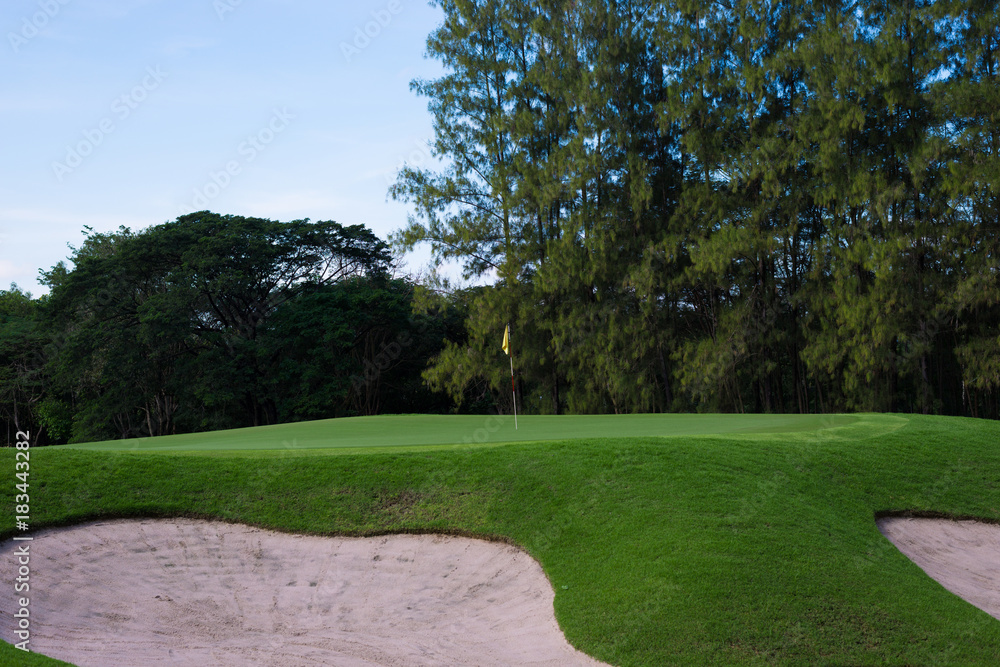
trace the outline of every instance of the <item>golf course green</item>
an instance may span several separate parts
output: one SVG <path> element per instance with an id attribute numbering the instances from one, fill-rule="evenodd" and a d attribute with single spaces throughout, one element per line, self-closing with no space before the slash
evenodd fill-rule
<path id="1" fill-rule="evenodd" d="M 249 452 L 260 454 L 267 451 L 384 449 L 391 450 L 401 447 L 427 447 L 602 438 L 668 437 L 714 435 L 813 434 L 858 424 L 862 419 L 854 415 L 679 414 L 520 416 L 516 428 L 513 416 L 457 416 L 421 415 L 378 416 L 323 420 L 161 437 L 118 440 L 62 446 L 68 448 L 101 451 L 127 451 L 188 453 Z"/>
<path id="2" fill-rule="evenodd" d="M 963 418 L 861 414 L 832 416 L 739 415 L 523 416 L 515 432 L 512 418 L 422 415 L 329 420 L 209 433 L 40 448 L 31 451 L 31 528 L 38 529 L 113 517 L 184 517 L 220 519 L 295 533 L 363 535 L 438 532 L 496 539 L 519 545 L 539 561 L 556 590 L 555 614 L 570 644 L 598 659 L 616 665 L 995 665 L 1000 663 L 1000 622 L 942 588 L 882 537 L 874 522 L 879 515 L 904 514 L 1000 520 L 1000 423 Z M 0 455 L 10 480 L 2 492 L 7 521 L 0 537 L 13 537 L 15 451 L 6 448 Z M 53 665 L 62 663 L 0 643 L 0 665 Z"/>

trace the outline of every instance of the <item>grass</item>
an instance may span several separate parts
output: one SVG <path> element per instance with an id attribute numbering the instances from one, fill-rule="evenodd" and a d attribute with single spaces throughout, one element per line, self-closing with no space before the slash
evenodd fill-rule
<path id="1" fill-rule="evenodd" d="M 107 441 L 69 446 L 75 449 L 98 451 L 124 451 L 225 454 L 251 452 L 255 455 L 265 451 L 282 452 L 293 450 L 387 450 L 402 447 L 435 447 L 467 444 L 551 441 L 581 438 L 665 437 L 731 433 L 735 434 L 809 432 L 856 423 L 859 417 L 844 415 L 774 415 L 649 414 L 643 415 L 520 416 L 516 430 L 513 417 L 415 415 L 383 416 L 324 420 L 162 437 Z"/>
<path id="2" fill-rule="evenodd" d="M 404 417 L 310 423 L 239 432 L 182 436 L 169 440 L 38 449 L 31 453 L 33 528 L 111 517 L 187 516 L 222 519 L 295 532 L 362 535 L 435 531 L 474 535 L 517 543 L 539 560 L 556 589 L 556 615 L 571 644 L 597 658 L 618 665 L 996 665 L 1000 659 L 1000 622 L 942 589 L 879 534 L 873 521 L 878 514 L 907 512 L 1000 520 L 1000 424 L 970 419 L 862 414 L 836 419 L 681 415 L 606 418 L 563 417 L 563 431 L 573 440 L 556 440 L 559 418 L 524 418 L 516 435 L 546 441 L 517 443 L 499 428 L 477 447 L 444 445 L 472 440 L 485 418 Z M 0 665 L 60 664 L 37 655 L 30 664 L 21 651 L 0 643 Z M 13 481 L 3 489 L 3 510 L 13 516 Z M 2 451 L 0 469 L 14 472 L 13 451 Z M 365 429 L 386 431 L 380 441 Z"/>

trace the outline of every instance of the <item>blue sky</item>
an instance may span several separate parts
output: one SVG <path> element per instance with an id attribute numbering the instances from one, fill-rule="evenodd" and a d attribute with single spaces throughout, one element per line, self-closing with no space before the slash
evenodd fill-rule
<path id="1" fill-rule="evenodd" d="M 124 225 L 135 230 L 168 221 L 191 209 L 286 220 L 306 218 L 367 225 L 382 238 L 405 224 L 409 206 L 386 199 L 386 191 L 402 162 L 430 164 L 426 145 L 433 135 L 427 101 L 408 90 L 411 79 L 438 77 L 441 66 L 424 57 L 426 37 L 441 21 L 441 11 L 422 0 L 357 0 L 349 3 L 308 0 L 6 0 L 0 8 L 1 125 L 5 128 L 0 163 L 0 290 L 15 282 L 37 296 L 47 291 L 36 282 L 38 269 L 48 269 L 70 254 L 67 243 L 80 244 L 84 225 L 106 232 Z M 407 257 L 409 270 L 416 271 L 429 259 L 425 249 Z"/>

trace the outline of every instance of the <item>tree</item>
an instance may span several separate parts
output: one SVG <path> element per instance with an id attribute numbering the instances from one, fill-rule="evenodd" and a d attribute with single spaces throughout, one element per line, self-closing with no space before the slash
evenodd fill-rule
<path id="1" fill-rule="evenodd" d="M 45 383 L 43 359 L 39 352 L 45 341 L 44 334 L 38 325 L 36 317 L 38 302 L 32 300 L 31 295 L 12 283 L 8 291 L 0 291 L 0 414 L 8 426 L 5 436 L 8 447 L 16 441 L 16 431 L 30 432 L 32 445 L 43 439 L 45 420 L 40 408 L 44 393 Z"/>
<path id="2" fill-rule="evenodd" d="M 518 334 L 521 395 L 528 410 L 617 411 L 675 409 L 798 411 L 855 409 L 963 412 L 977 405 L 996 413 L 998 308 L 997 265 L 997 10 L 994 4 L 968 1 L 882 0 L 878 2 L 745 2 L 527 0 L 503 5 L 488 1 L 441 3 L 446 20 L 427 45 L 448 70 L 441 80 L 415 83 L 436 117 L 435 155 L 445 161 L 444 171 L 404 169 L 391 194 L 417 204 L 418 217 L 395 241 L 404 247 L 429 238 L 438 259 L 461 258 L 470 276 L 498 278 L 471 296 L 468 344 L 445 350 L 434 362 L 428 377 L 457 396 L 484 383 L 500 402 L 505 379 L 494 342 L 509 320 Z"/>
<path id="3" fill-rule="evenodd" d="M 90 234 L 81 248 L 74 251 L 72 272 L 60 265 L 47 275 L 53 292 L 46 309 L 49 325 L 58 330 L 64 344 L 50 363 L 57 385 L 75 402 L 74 440 L 172 433 L 179 427 L 187 430 L 273 423 L 277 417 L 274 398 L 267 393 L 263 370 L 272 363 L 261 355 L 260 331 L 279 307 L 300 292 L 303 285 L 327 286 L 350 276 L 381 272 L 388 260 L 385 244 L 361 226 L 343 227 L 333 222 L 294 221 L 289 223 L 200 212 L 136 233 L 124 228 L 113 234 Z"/>
<path id="4" fill-rule="evenodd" d="M 423 388 L 420 375 L 428 358 L 441 350 L 443 339 L 456 333 L 448 330 L 442 317 L 413 312 L 415 286 L 404 280 L 375 275 L 354 277 L 328 285 L 303 284 L 301 293 L 278 308 L 262 335 L 262 355 L 272 365 L 265 369 L 269 395 L 276 397 L 277 419 L 281 422 L 352 415 L 372 415 L 387 412 L 432 412 L 447 409 L 449 405 Z"/>

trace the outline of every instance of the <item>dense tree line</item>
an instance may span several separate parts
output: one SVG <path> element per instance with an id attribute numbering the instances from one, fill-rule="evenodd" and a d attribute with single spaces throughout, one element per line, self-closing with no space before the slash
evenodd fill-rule
<path id="1" fill-rule="evenodd" d="M 911 411 L 996 417 L 1000 384 L 1000 285 L 998 281 L 1000 156 L 1000 14 L 997 3 L 974 0 L 781 1 L 595 0 L 440 0 L 445 20 L 428 39 L 428 53 L 446 68 L 439 79 L 414 81 L 413 90 L 427 98 L 436 124 L 432 148 L 444 168 L 403 168 L 390 193 L 416 207 L 410 224 L 393 239 L 402 248 L 429 241 L 438 260 L 460 260 L 466 275 L 494 283 L 469 299 L 469 342 L 450 342 L 433 361 L 426 378 L 459 400 L 471 385 L 486 384 L 501 404 L 509 386 L 499 342 L 506 321 L 512 324 L 521 398 L 527 412 L 624 412 L 674 410 L 773 411 Z"/>
<path id="2" fill-rule="evenodd" d="M 364 227 L 195 213 L 141 232 L 90 233 L 70 259 L 44 274 L 52 294 L 37 300 L 15 287 L 0 293 L 0 413 L 10 431 L 29 429 L 42 443 L 128 437 L 384 412 L 510 410 L 509 369 L 499 345 L 505 323 L 511 323 L 521 409 L 535 413 L 693 410 L 826 412 L 864 410 L 1000 416 L 1000 130 L 1000 10 L 997 3 L 972 1 L 728 2 L 569 0 L 440 0 L 445 21 L 428 39 L 428 53 L 446 66 L 443 77 L 412 84 L 429 102 L 441 168 L 404 168 L 389 193 L 415 207 L 411 221 L 392 239 L 400 249 L 429 241 L 437 261 L 460 260 L 466 276 L 486 285 L 444 294 L 390 275 L 389 247 Z"/>
<path id="3" fill-rule="evenodd" d="M 421 375 L 428 357 L 439 352 L 445 339 L 461 344 L 465 334 L 460 294 L 446 302 L 409 281 L 391 277 L 389 247 L 361 225 L 344 227 L 332 222 L 281 222 L 200 212 L 138 232 L 88 233 L 84 244 L 72 250 L 72 269 L 61 263 L 43 275 L 52 293 L 36 300 L 15 286 L 0 295 L 0 408 L 12 441 L 15 430 L 30 430 L 39 442 L 82 441 L 175 433 L 384 412 L 435 412 L 452 406 L 446 396 L 426 391 Z"/>

